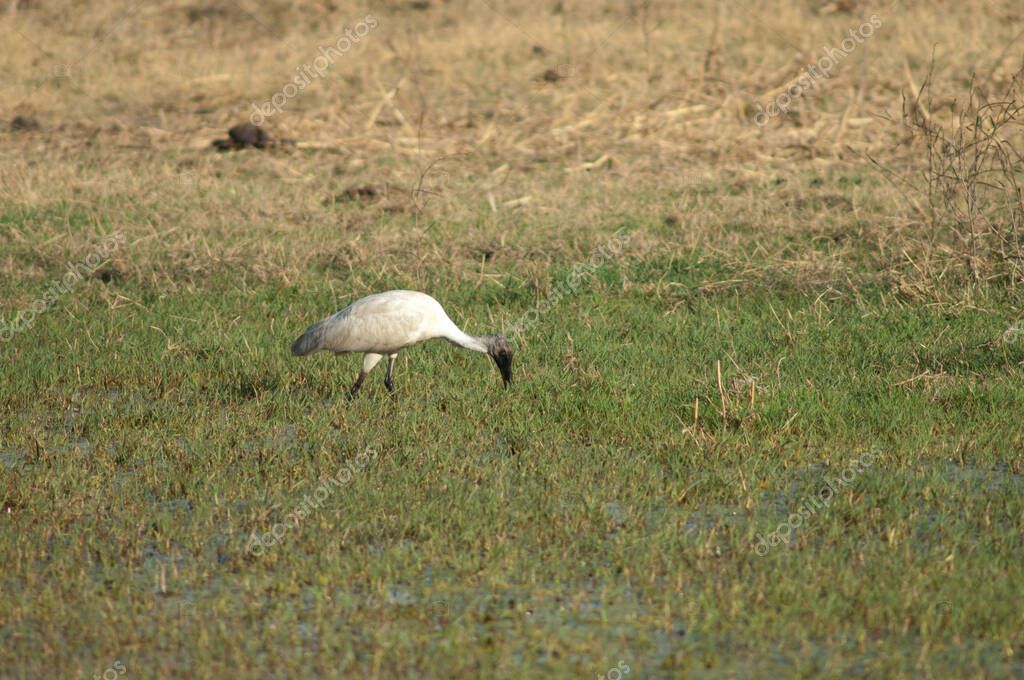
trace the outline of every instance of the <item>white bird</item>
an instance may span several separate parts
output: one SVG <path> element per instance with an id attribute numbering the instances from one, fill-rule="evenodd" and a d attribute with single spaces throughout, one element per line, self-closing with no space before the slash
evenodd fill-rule
<path id="1" fill-rule="evenodd" d="M 512 350 L 506 338 L 500 334 L 472 336 L 465 333 L 452 322 L 439 302 L 425 293 L 403 290 L 394 290 L 367 296 L 312 325 L 293 344 L 291 350 L 294 356 L 305 356 L 321 350 L 331 351 L 338 355 L 353 352 L 365 352 L 362 370 L 349 392 L 350 398 L 356 394 L 366 376 L 384 356 L 388 357 L 385 385 L 390 393 L 394 391 L 392 378 L 395 361 L 400 350 L 430 339 L 442 338 L 462 348 L 488 354 L 499 367 L 505 386 L 511 382 Z"/>

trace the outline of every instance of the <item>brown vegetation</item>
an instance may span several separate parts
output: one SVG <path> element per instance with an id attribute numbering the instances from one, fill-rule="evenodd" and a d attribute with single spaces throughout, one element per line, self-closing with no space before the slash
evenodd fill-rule
<path id="1" fill-rule="evenodd" d="M 927 208 L 903 183 L 919 176 L 936 144 L 962 133 L 962 117 L 1007 95 L 1021 66 L 1020 3 L 1009 1 L 895 5 L 868 2 L 714 3 L 635 2 L 583 3 L 390 2 L 373 8 L 349 3 L 165 2 L 110 5 L 15 0 L 0 20 L 13 46 L 0 57 L 6 78 L 0 85 L 0 186 L 4 210 L 38 209 L 51 217 L 3 236 L 5 250 L 61 261 L 94 237 L 52 217 L 76 207 L 100 230 L 122 229 L 137 245 L 120 269 L 173 286 L 219 266 L 243 266 L 256 277 L 294 281 L 328 257 L 350 271 L 400 271 L 415 278 L 417 266 L 450 267 L 455 277 L 478 279 L 504 260 L 544 266 L 553 241 L 572 254 L 585 254 L 598 236 L 625 220 L 644 226 L 632 247 L 668 253 L 695 248 L 740 263 L 752 256 L 819 282 L 848 277 L 868 252 L 871 268 L 899 281 L 946 276 L 951 262 L 962 262 L 981 280 L 974 241 L 955 218 L 946 235 L 935 231 L 934 211 L 956 209 L 939 201 Z M 214 154 L 209 143 L 291 82 L 302 68 L 370 13 L 377 25 L 262 124 L 273 139 L 295 139 L 296 146 L 226 155 Z M 872 15 L 881 26 L 782 113 L 759 127 L 754 115 Z M 387 200 L 335 201 L 335 197 L 365 186 L 389 187 Z M 1019 124 L 1000 127 L 1003 153 L 1021 149 Z M 0 259 L 2 275 L 43 276 L 15 258 Z M 918 107 L 923 139 L 900 114 L 907 99 Z M 889 185 L 868 158 L 899 179 Z M 1002 235 L 984 249 L 1012 246 Z M 496 255 L 481 267 L 482 250 Z M 930 96 L 918 96 L 927 77 Z"/>

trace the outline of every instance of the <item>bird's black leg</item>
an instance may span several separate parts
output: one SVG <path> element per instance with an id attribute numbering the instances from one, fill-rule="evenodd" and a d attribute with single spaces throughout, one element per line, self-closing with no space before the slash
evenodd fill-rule
<path id="1" fill-rule="evenodd" d="M 393 394 L 394 392 L 393 377 L 393 368 L 398 354 L 393 354 L 388 357 L 388 361 L 385 379 L 385 385 L 389 392 Z"/>
<path id="2" fill-rule="evenodd" d="M 364 356 L 364 360 L 362 370 L 359 375 L 348 394 L 348 399 L 350 400 L 355 397 L 365 378 L 369 373 L 382 358 L 382 355 L 368 352 Z"/>
<path id="3" fill-rule="evenodd" d="M 347 399 L 350 400 L 354 398 L 359 390 L 367 373 L 361 372 L 352 386 L 347 395 Z"/>

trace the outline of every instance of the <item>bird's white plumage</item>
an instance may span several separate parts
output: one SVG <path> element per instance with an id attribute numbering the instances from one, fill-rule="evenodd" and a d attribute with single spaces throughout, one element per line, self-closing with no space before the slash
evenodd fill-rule
<path id="1" fill-rule="evenodd" d="M 471 336 L 463 332 L 449 317 L 439 302 L 429 295 L 414 291 L 394 290 L 365 297 L 312 325 L 292 344 L 292 354 L 302 356 L 322 350 L 338 353 L 361 352 L 365 354 L 363 368 L 350 393 L 355 394 L 366 375 L 385 356 L 389 357 L 385 385 L 392 390 L 392 373 L 398 352 L 407 347 L 435 338 L 444 339 L 463 348 L 488 354 L 498 366 L 506 385 L 511 382 L 512 350 L 502 335 Z"/>
<path id="2" fill-rule="evenodd" d="M 369 352 L 388 355 L 415 344 L 434 338 L 444 338 L 467 348 L 485 352 L 486 348 L 464 333 L 450 320 L 443 308 L 433 297 L 416 291 L 396 290 L 367 296 L 325 319 L 322 348 L 333 352 Z"/>

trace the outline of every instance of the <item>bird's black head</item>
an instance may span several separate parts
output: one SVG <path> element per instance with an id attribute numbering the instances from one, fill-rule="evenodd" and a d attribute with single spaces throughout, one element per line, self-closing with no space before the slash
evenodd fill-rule
<path id="1" fill-rule="evenodd" d="M 507 339 L 501 335 L 488 336 L 487 346 L 489 355 L 494 360 L 500 371 L 503 379 L 506 386 L 511 383 L 512 375 L 512 365 L 513 351 Z"/>

